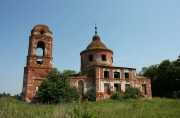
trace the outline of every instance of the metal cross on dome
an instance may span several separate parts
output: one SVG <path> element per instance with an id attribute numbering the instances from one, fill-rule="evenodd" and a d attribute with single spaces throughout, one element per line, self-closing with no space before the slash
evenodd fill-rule
<path id="1" fill-rule="evenodd" d="M 96 22 L 95 25 L 95 35 L 97 35 L 97 31 Z"/>

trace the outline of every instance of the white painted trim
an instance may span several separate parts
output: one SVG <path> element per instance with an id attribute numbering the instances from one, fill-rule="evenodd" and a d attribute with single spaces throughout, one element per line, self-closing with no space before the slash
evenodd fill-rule
<path id="1" fill-rule="evenodd" d="M 124 69 L 124 73 L 127 72 L 129 73 L 129 70 L 128 69 Z"/>

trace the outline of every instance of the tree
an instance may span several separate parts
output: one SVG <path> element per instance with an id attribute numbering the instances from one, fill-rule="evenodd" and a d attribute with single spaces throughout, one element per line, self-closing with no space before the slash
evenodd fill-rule
<path id="1" fill-rule="evenodd" d="M 143 75 L 148 69 L 148 67 L 143 67 L 142 69 L 138 74 L 139 76 L 143 76 Z"/>
<path id="2" fill-rule="evenodd" d="M 71 75 L 77 74 L 77 72 L 73 70 L 65 70 L 62 72 L 62 76 L 65 78 L 67 78 Z"/>
<path id="3" fill-rule="evenodd" d="M 0 92 L 0 97 L 11 97 L 10 93 L 6 93 L 4 92 L 1 94 Z"/>
<path id="4" fill-rule="evenodd" d="M 177 60 L 173 61 L 165 60 L 160 63 L 161 64 L 156 65 L 152 65 L 148 67 L 144 72 L 142 68 L 142 70 L 144 73 L 142 75 L 151 79 L 152 91 L 153 96 L 164 97 L 172 97 L 172 95 L 176 92 L 180 90 L 180 55 L 179 58 Z"/>
<path id="5" fill-rule="evenodd" d="M 151 81 L 155 81 L 158 77 L 158 66 L 160 65 L 152 65 L 147 68 L 146 66 L 146 70 L 145 68 L 142 75 L 146 77 L 151 78 Z"/>
<path id="6" fill-rule="evenodd" d="M 180 53 L 177 60 L 178 61 L 180 61 Z"/>
<path id="7" fill-rule="evenodd" d="M 19 94 L 17 94 L 13 96 L 15 98 L 19 100 L 21 100 L 22 96 L 22 92 Z"/>
<path id="8" fill-rule="evenodd" d="M 59 72 L 56 68 L 53 68 L 51 72 L 50 72 L 45 80 L 46 81 L 43 81 L 39 88 L 39 90 L 37 94 L 38 98 L 37 96 L 38 101 L 45 103 L 55 103 L 68 102 L 72 102 L 74 100 L 78 100 L 79 98 L 79 93 L 78 93 L 76 88 L 71 86 L 68 80 L 69 72 L 71 75 L 71 71 L 70 70 L 66 71 L 64 71 L 64 73 Z M 72 72 L 74 72 L 73 70 Z"/>

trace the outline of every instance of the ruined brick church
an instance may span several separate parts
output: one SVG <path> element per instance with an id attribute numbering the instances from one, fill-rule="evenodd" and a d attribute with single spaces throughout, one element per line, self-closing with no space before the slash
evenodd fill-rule
<path id="1" fill-rule="evenodd" d="M 96 90 L 96 99 L 104 99 L 109 98 L 114 92 L 124 93 L 128 87 L 135 87 L 140 89 L 141 93 L 141 97 L 146 98 L 152 98 L 151 87 L 151 82 L 149 78 L 142 77 L 136 75 L 136 69 L 127 67 L 119 67 L 113 66 L 113 51 L 109 49 L 102 43 L 100 38 L 97 34 L 97 27 L 95 27 L 95 34 L 92 38 L 92 42 L 80 53 L 81 59 L 81 71 L 84 76 L 75 75 L 70 77 L 70 84 L 76 87 L 82 97 L 87 91 L 94 89 Z M 38 86 L 43 82 L 46 77 L 48 73 L 52 68 L 52 33 L 48 27 L 44 25 L 36 25 L 32 30 L 29 39 L 29 45 L 27 59 L 26 67 L 24 69 L 23 85 L 22 94 L 22 99 L 30 102 L 33 100 L 38 90 Z M 42 50 L 42 54 L 40 55 L 37 53 L 39 48 Z"/>

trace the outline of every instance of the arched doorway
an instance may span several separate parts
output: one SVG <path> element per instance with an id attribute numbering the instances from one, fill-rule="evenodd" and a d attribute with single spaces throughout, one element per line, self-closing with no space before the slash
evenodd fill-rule
<path id="1" fill-rule="evenodd" d="M 78 83 L 78 91 L 81 97 L 85 96 L 84 95 L 84 84 L 83 80 L 79 80 Z"/>

